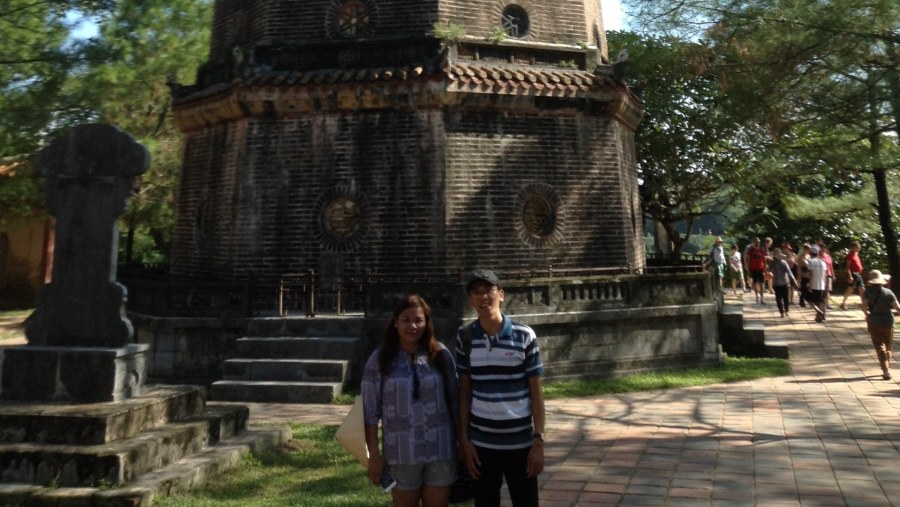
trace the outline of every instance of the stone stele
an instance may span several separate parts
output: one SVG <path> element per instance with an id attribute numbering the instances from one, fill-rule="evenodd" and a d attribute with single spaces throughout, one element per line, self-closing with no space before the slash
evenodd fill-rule
<path id="1" fill-rule="evenodd" d="M 117 220 L 125 211 L 138 177 L 150 166 L 149 152 L 130 136 L 111 125 L 91 124 L 77 127 L 53 141 L 35 156 L 35 175 L 43 177 L 48 210 L 55 219 L 55 245 L 51 281 L 40 289 L 35 312 L 26 321 L 27 346 L 8 349 L 4 357 L 1 398 L 8 399 L 42 401 L 115 401 L 139 394 L 146 375 L 145 358 L 148 346 L 131 343 L 134 331 L 124 312 L 127 290 L 116 282 Z"/>

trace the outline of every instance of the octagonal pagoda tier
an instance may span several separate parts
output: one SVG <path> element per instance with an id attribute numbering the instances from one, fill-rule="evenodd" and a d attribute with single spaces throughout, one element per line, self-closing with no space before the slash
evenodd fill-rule
<path id="1" fill-rule="evenodd" d="M 172 273 L 203 277 L 272 278 L 309 269 L 330 275 L 367 271 L 448 273 L 484 265 L 500 270 L 644 266 L 643 228 L 638 200 L 633 134 L 642 114 L 641 102 L 611 71 L 597 1 L 312 0 L 252 1 L 218 0 L 210 56 L 193 86 L 174 86 L 176 123 L 186 135 L 182 178 L 177 207 Z"/>

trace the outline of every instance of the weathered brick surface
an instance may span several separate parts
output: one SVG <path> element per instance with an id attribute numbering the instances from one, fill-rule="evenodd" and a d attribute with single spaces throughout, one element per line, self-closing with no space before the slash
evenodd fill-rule
<path id="1" fill-rule="evenodd" d="M 179 203 L 173 267 L 177 273 L 226 276 L 254 274 L 265 277 L 317 268 L 332 272 L 358 273 L 367 267 L 383 271 L 451 271 L 487 264 L 505 270 L 553 267 L 564 268 L 639 265 L 643 256 L 634 171 L 626 154 L 630 133 L 608 118 L 581 114 L 515 113 L 427 110 L 310 115 L 299 118 L 241 121 L 188 135 Z M 535 185 L 558 197 L 557 230 L 541 245 L 522 231 L 521 194 Z M 355 197 L 362 213 L 359 237 L 345 243 L 332 240 L 322 231 L 321 210 L 327 198 L 345 193 Z M 626 146 L 616 146 L 621 135 Z"/>
<path id="2" fill-rule="evenodd" d="M 532 42 L 603 45 L 602 26 L 599 3 L 595 0 L 579 1 L 557 0 L 366 0 L 371 6 L 371 31 L 366 33 L 366 38 L 374 40 L 424 36 L 433 32 L 436 23 L 445 25 L 449 23 L 462 27 L 467 35 L 480 38 L 489 37 L 495 29 L 501 27 L 501 15 L 506 5 L 515 4 L 523 8 L 529 15 L 531 30 L 520 40 Z M 216 2 L 210 57 L 211 62 L 219 63 L 229 60 L 234 45 L 247 47 L 266 46 L 292 46 L 345 40 L 336 33 L 335 13 L 339 0 L 220 0 Z"/>
<path id="3" fill-rule="evenodd" d="M 441 21 L 460 25 L 466 29 L 466 34 L 478 37 L 488 37 L 495 28 L 501 27 L 501 15 L 506 5 L 515 4 L 523 8 L 529 15 L 531 26 L 529 33 L 521 39 L 528 41 L 570 44 L 592 41 L 587 25 L 585 4 L 589 2 L 550 0 L 445 0 L 439 2 Z"/>
<path id="4" fill-rule="evenodd" d="M 351 41 L 334 36 L 334 0 L 217 1 L 210 63 L 221 65 L 176 105 L 176 119 L 186 130 L 182 182 L 177 206 L 172 273 L 238 280 L 268 280 L 314 268 L 325 274 L 358 274 L 368 269 L 386 272 L 454 272 L 485 264 L 503 270 L 644 266 L 643 235 L 638 204 L 632 130 L 607 112 L 607 103 L 628 95 L 623 87 L 598 76 L 553 78 L 568 85 L 551 90 L 515 69 L 560 70 L 559 62 L 576 58 L 584 74 L 592 72 L 590 52 L 579 44 L 589 42 L 600 13 L 596 1 L 522 0 L 516 3 L 531 15 L 532 31 L 518 43 L 503 47 L 473 40 L 445 57 L 510 67 L 508 85 L 481 88 L 470 80 L 457 88 L 459 76 L 430 69 L 422 79 L 366 80 L 330 85 L 347 72 L 337 70 L 308 81 L 274 81 L 218 98 L 210 89 L 238 89 L 250 75 L 222 71 L 236 43 L 253 55 L 267 54 L 274 67 L 253 72 L 324 69 L 350 54 L 366 57 L 350 65 L 366 74 L 365 65 L 407 64 L 412 69 L 439 51 L 438 41 L 427 38 L 436 21 L 460 24 L 469 36 L 486 37 L 496 27 L 509 0 L 372 0 L 373 26 L 365 40 Z M 325 220 L 326 204 L 344 196 L 355 205 L 331 208 L 343 221 Z M 356 230 L 343 239 L 325 226 L 336 223 Z M 477 80 L 478 69 L 458 68 Z"/>

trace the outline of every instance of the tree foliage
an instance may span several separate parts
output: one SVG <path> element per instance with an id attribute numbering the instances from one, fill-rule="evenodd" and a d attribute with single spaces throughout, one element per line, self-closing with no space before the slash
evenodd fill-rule
<path id="1" fill-rule="evenodd" d="M 132 135 L 151 151 L 152 164 L 124 220 L 128 237 L 121 245 L 142 244 L 135 256 L 146 261 L 161 261 L 168 246 L 181 149 L 180 136 L 172 122 L 171 95 L 166 81 L 193 82 L 197 69 L 208 53 L 213 0 L 171 0 L 65 1 L 13 0 L 0 7 L 0 38 L 9 42 L 0 47 L 0 59 L 5 63 L 0 70 L 0 113 L 5 121 L 0 124 L 0 157 L 6 157 L 6 166 L 16 162 L 15 178 L 6 178 L 0 191 L 0 206 L 5 216 L 30 214 L 40 203 L 40 194 L 29 177 L 28 157 L 58 131 L 86 122 L 110 123 Z M 74 19 L 86 16 L 97 25 L 99 35 L 87 41 L 73 38 Z"/>
<path id="2" fill-rule="evenodd" d="M 0 83 L 0 160 L 0 221 L 33 216 L 42 208 L 42 199 L 36 183 L 32 181 L 29 155 L 60 126 L 58 111 L 67 109 L 68 101 L 62 90 L 70 74 L 92 55 L 90 43 L 72 41 L 69 36 L 72 25 L 67 15 L 77 11 L 86 15 L 96 15 L 108 8 L 111 1 L 10 0 L 0 3 Z"/>
<path id="3" fill-rule="evenodd" d="M 151 167 L 142 178 L 141 185 L 124 219 L 123 260 L 138 260 L 148 262 L 162 262 L 168 249 L 173 219 L 175 192 L 180 167 L 181 137 L 172 121 L 171 94 L 167 82 L 193 82 L 198 68 L 205 60 L 208 53 L 212 10 L 212 0 L 125 0 L 119 2 L 109 16 L 101 18 L 97 43 L 107 57 L 73 78 L 67 90 L 96 121 L 113 124 L 132 135 L 149 149 L 152 159 Z"/>
<path id="4" fill-rule="evenodd" d="M 809 199 L 819 199 L 823 221 L 843 221 L 849 213 L 879 224 L 881 239 L 891 269 L 900 272 L 900 264 L 891 213 L 895 201 L 889 197 L 889 175 L 897 170 L 898 160 L 897 140 L 900 133 L 900 60 L 896 46 L 900 43 L 900 4 L 889 0 L 797 2 L 789 0 L 625 0 L 627 4 L 647 27 L 706 40 L 716 55 L 712 68 L 728 98 L 728 114 L 748 125 L 757 125 L 767 133 L 764 144 L 751 146 L 755 152 L 764 151 L 772 155 L 759 170 L 768 174 L 778 191 L 759 194 L 776 199 L 767 203 L 782 210 L 781 221 L 791 213 L 798 215 L 809 214 Z M 784 183 L 788 180 L 801 180 L 793 189 Z M 791 197 L 792 191 L 799 194 L 800 199 Z"/>
<path id="5" fill-rule="evenodd" d="M 710 50 L 705 44 L 688 42 L 672 36 L 653 37 L 624 32 L 612 32 L 607 36 L 612 50 L 627 48 L 630 54 L 628 80 L 643 89 L 645 116 L 636 134 L 636 145 L 642 209 L 645 217 L 662 226 L 672 244 L 674 257 L 678 258 L 683 245 L 689 241 L 693 221 L 698 217 L 720 213 L 732 202 L 743 170 L 748 164 L 744 146 L 750 132 L 724 114 L 717 79 L 709 70 Z M 687 225 L 683 235 L 676 226 L 679 222 Z"/>

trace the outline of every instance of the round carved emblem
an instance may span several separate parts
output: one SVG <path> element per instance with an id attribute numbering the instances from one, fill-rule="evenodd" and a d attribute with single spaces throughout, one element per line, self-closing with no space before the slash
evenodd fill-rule
<path id="1" fill-rule="evenodd" d="M 341 37 L 352 38 L 359 37 L 367 35 L 371 26 L 371 10 L 369 5 L 362 0 L 345 0 L 338 5 L 337 22 L 337 32 Z"/>
<path id="2" fill-rule="evenodd" d="M 519 237 L 526 243 L 535 247 L 549 246 L 562 238 L 564 219 L 560 209 L 560 200 L 557 192 L 554 187 L 540 182 L 523 187 L 518 194 L 518 205 L 520 213 L 520 220 L 516 227 Z"/>
<path id="3" fill-rule="evenodd" d="M 316 207 L 318 211 L 318 227 L 314 235 L 324 251 L 341 253 L 355 250 L 366 235 L 367 227 L 368 208 L 364 197 L 349 187 L 339 186 L 326 191 L 318 197 Z"/>
<path id="4" fill-rule="evenodd" d="M 345 241 L 354 237 L 359 229 L 361 224 L 361 212 L 355 201 L 350 196 L 341 196 L 332 200 L 325 205 L 323 212 L 323 225 L 326 233 L 335 240 L 340 241 Z"/>
<path id="5" fill-rule="evenodd" d="M 551 234 L 555 226 L 556 220 L 556 213 L 554 207 L 544 195 L 535 193 L 526 197 L 523 205 L 522 214 L 522 219 L 525 229 L 531 234 L 542 237 Z"/>

